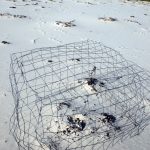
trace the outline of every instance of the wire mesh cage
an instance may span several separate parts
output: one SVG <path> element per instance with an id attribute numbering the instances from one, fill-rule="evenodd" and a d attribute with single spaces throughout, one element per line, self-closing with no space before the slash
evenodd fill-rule
<path id="1" fill-rule="evenodd" d="M 10 79 L 15 105 L 15 109 L 10 121 L 10 130 L 14 137 L 20 149 L 29 150 L 93 150 L 106 149 L 119 141 L 123 141 L 125 138 L 137 135 L 149 124 L 150 114 L 149 116 L 150 92 L 150 78 L 149 73 L 137 65 L 126 60 L 116 51 L 98 42 L 92 41 L 83 41 L 81 42 L 73 43 L 55 47 L 43 48 L 12 54 L 10 72 Z"/>

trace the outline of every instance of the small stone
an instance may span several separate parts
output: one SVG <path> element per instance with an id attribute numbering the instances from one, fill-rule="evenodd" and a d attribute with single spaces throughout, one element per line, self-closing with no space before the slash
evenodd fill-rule
<path id="1" fill-rule="evenodd" d="M 3 41 L 0 43 L 7 44 L 11 44 L 11 43 L 7 41 Z"/>
<path id="2" fill-rule="evenodd" d="M 129 17 L 133 18 L 136 17 L 132 15 Z"/>
<path id="3" fill-rule="evenodd" d="M 12 6 L 8 8 L 12 8 L 15 9 L 17 7 Z"/>
<path id="4" fill-rule="evenodd" d="M 9 140 L 5 140 L 5 143 L 9 142 L 7 141 Z"/>

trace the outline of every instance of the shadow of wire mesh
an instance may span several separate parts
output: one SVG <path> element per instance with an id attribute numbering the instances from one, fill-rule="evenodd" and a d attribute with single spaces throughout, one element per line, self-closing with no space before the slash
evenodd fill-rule
<path id="1" fill-rule="evenodd" d="M 15 109 L 10 121 L 10 130 L 18 144 L 19 148 L 27 150 L 94 150 L 105 149 L 127 138 L 140 134 L 149 123 L 150 119 L 149 108 L 150 110 L 150 74 L 140 67 L 133 63 L 129 62 L 121 56 L 118 52 L 95 41 L 84 41 L 82 42 L 73 43 L 61 46 L 44 48 L 12 54 L 11 60 L 10 75 L 11 86 L 15 104 Z"/>

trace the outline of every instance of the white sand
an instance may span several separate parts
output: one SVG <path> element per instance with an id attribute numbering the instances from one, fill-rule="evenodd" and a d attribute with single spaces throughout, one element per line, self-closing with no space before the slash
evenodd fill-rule
<path id="1" fill-rule="evenodd" d="M 22 0 L 16 0 L 16 3 L 11 0 L 0 0 L 0 15 L 0 26 L 0 150 L 18 150 L 17 146 L 13 138 L 9 133 L 9 119 L 13 111 L 14 104 L 8 77 L 9 73 L 10 57 L 11 53 L 22 51 L 35 48 L 42 47 L 54 46 L 67 43 L 89 39 L 101 42 L 110 47 L 114 48 L 122 53 L 125 58 L 134 62 L 150 71 L 150 4 L 146 3 L 135 3 L 116 0 L 56 0 L 52 2 L 48 0 L 37 0 L 39 1 L 25 0 L 23 3 Z M 127 140 L 120 144 L 115 145 L 111 150 L 149 150 L 150 146 L 149 137 L 150 139 L 150 127 L 149 125 L 141 135 Z M 74 20 L 73 24 L 77 25 L 72 27 L 57 26 L 56 21 L 64 21 L 68 22 Z M 28 18 L 20 18 L 14 15 L 24 15 Z M 116 21 L 110 21 L 109 17 L 117 19 Z M 2 41 L 10 42 L 12 44 L 3 44 Z M 97 18 L 106 18 L 106 20 L 100 19 Z M 17 8 L 9 8 L 13 6 Z"/>

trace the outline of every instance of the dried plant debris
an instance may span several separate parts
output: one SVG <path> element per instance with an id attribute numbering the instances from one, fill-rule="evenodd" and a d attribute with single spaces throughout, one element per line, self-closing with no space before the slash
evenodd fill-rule
<path id="1" fill-rule="evenodd" d="M 48 62 L 54 62 L 52 60 L 48 60 Z"/>
<path id="2" fill-rule="evenodd" d="M 81 58 L 73 58 L 70 60 L 74 61 L 78 61 L 79 63 L 80 59 Z"/>
<path id="3" fill-rule="evenodd" d="M 19 19 L 29 18 L 27 16 L 23 15 L 16 15 L 8 13 L 0 13 L 0 17 L 14 18 L 21 18 Z"/>
<path id="4" fill-rule="evenodd" d="M 7 41 L 3 41 L 0 43 L 7 44 L 11 44 L 11 43 Z"/>
<path id="5" fill-rule="evenodd" d="M 135 16 L 133 15 L 129 16 L 132 18 L 135 18 Z"/>
<path id="6" fill-rule="evenodd" d="M 66 21 L 56 21 L 56 24 L 61 26 L 64 27 L 72 27 L 77 25 L 74 24 L 75 20 L 71 20 L 73 21 L 64 22 Z"/>
<path id="7" fill-rule="evenodd" d="M 94 3 L 88 2 L 86 3 L 90 5 L 96 5 Z"/>
<path id="8" fill-rule="evenodd" d="M 102 113 L 100 114 L 104 117 L 99 119 L 101 120 L 101 121 L 105 123 L 111 123 L 109 124 L 115 123 L 116 119 L 116 117 L 107 113 Z"/>
<path id="9" fill-rule="evenodd" d="M 81 131 L 85 128 L 86 124 L 85 120 L 82 120 L 79 115 L 79 117 L 74 116 L 67 116 L 67 118 L 69 125 L 69 129 L 68 127 L 67 130 L 68 132 L 68 128 L 70 132 L 72 130 Z"/>
<path id="10" fill-rule="evenodd" d="M 12 7 L 8 7 L 11 8 L 16 9 L 16 7 L 14 6 L 10 6 Z"/>
<path id="11" fill-rule="evenodd" d="M 127 21 L 130 22 L 135 23 L 139 25 L 143 25 L 141 23 L 135 20 L 128 19 Z"/>
<path id="12" fill-rule="evenodd" d="M 58 110 L 62 109 L 64 106 L 68 108 L 72 107 L 70 106 L 72 105 L 68 102 L 63 102 L 59 103 L 59 105 Z"/>
<path id="13" fill-rule="evenodd" d="M 98 20 L 106 22 L 114 22 L 119 20 L 117 18 L 109 17 L 101 17 L 99 18 L 98 19 Z"/>
<path id="14" fill-rule="evenodd" d="M 87 78 L 87 84 L 90 85 L 96 85 L 98 81 L 96 78 Z"/>

